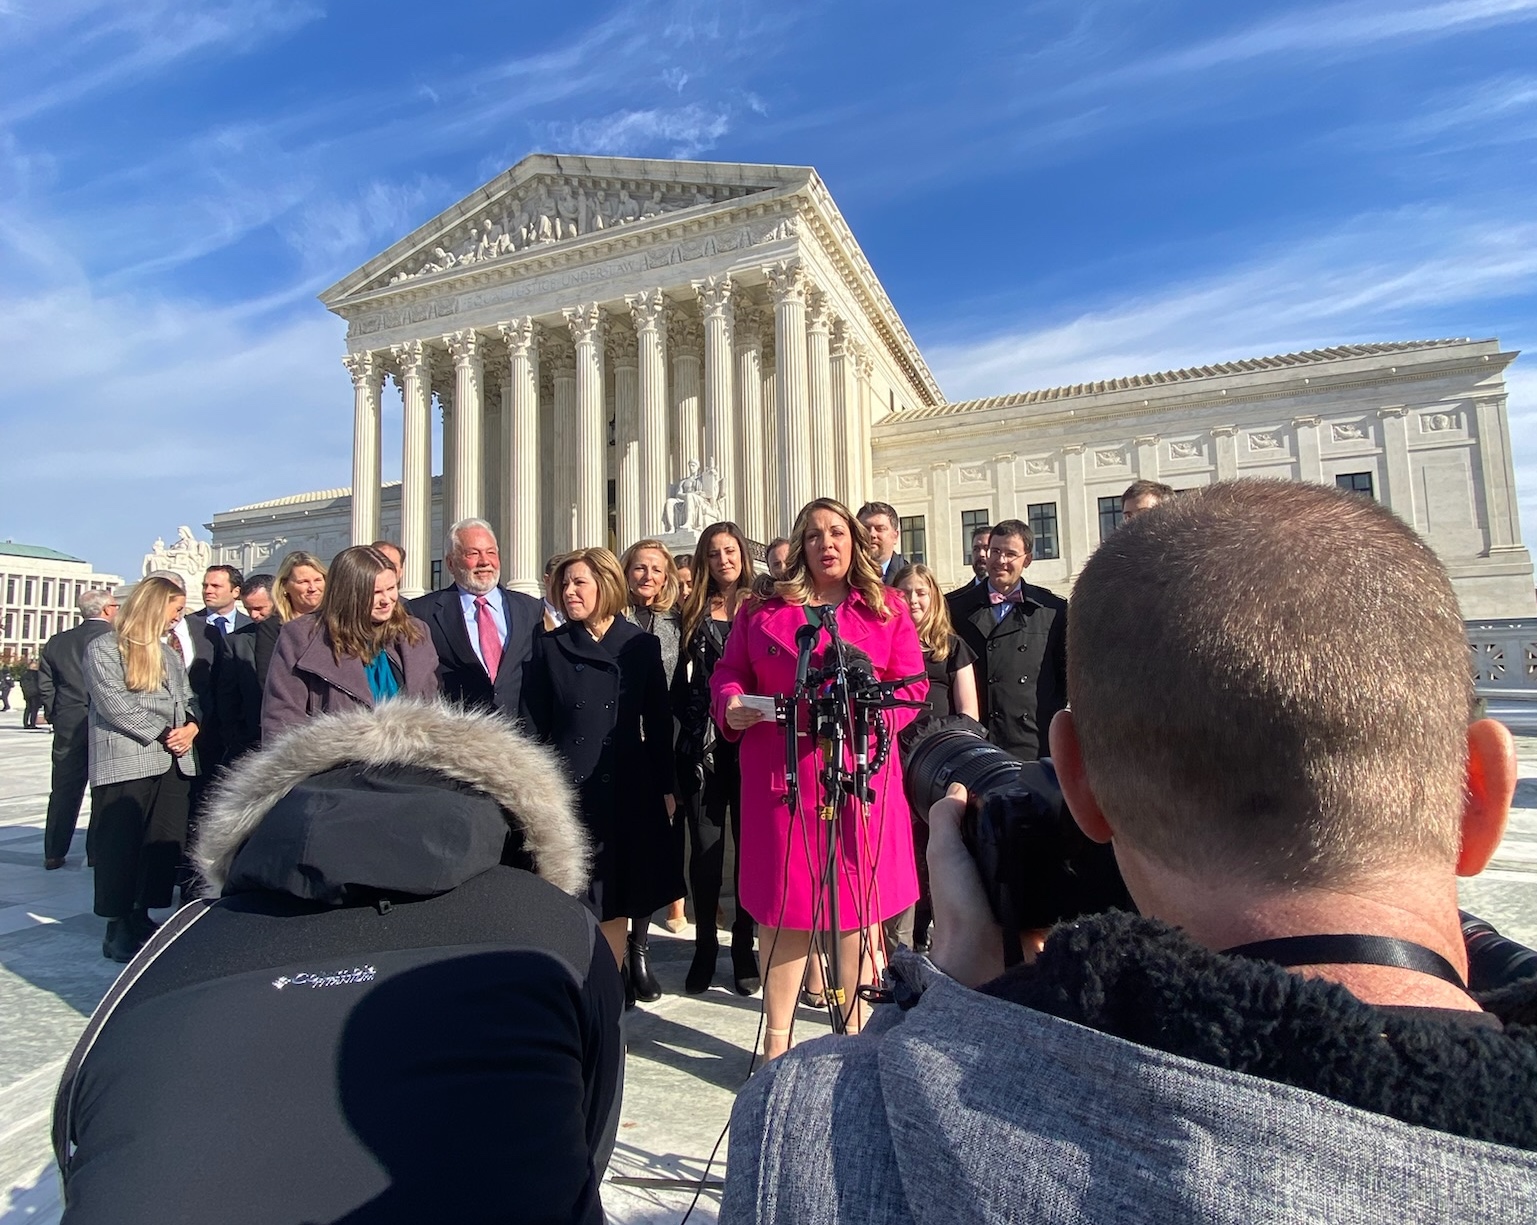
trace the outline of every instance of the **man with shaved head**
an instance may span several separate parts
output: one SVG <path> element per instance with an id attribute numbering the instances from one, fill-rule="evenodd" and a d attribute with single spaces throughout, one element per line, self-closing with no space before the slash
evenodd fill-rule
<path id="1" fill-rule="evenodd" d="M 1089 838 L 1110 844 L 1138 913 L 1093 914 L 1055 928 L 1039 955 L 1003 974 L 1003 940 L 959 831 L 964 789 L 933 805 L 928 856 L 937 931 L 932 963 L 899 953 L 893 1007 L 879 1010 L 858 1039 L 821 1039 L 798 1047 L 753 1078 L 737 1101 L 722 1221 L 1251 1221 L 1537 1221 L 1537 977 L 1496 985 L 1472 973 L 1457 906 L 1456 877 L 1479 873 L 1500 843 L 1517 774 L 1511 736 L 1499 722 L 1475 718 L 1463 623 L 1446 569 L 1411 529 L 1378 504 L 1315 485 L 1240 480 L 1183 493 L 1137 515 L 1093 554 L 1076 581 L 1068 638 L 1067 707 L 1050 724 L 1050 752 L 1071 817 Z"/>

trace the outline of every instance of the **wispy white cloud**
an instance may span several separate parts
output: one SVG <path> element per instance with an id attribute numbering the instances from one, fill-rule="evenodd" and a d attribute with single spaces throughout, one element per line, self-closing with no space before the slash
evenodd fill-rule
<path id="1" fill-rule="evenodd" d="M 199 3 L 195 0 L 135 0 L 127 5 L 113 0 L 42 0 L 0 12 L 0 74 L 8 78 L 11 101 L 0 107 L 0 125 L 12 125 L 105 88 L 156 74 L 174 62 L 215 50 L 238 54 L 323 16 L 323 9 L 311 0 L 243 0 L 222 4 Z"/>
<path id="2" fill-rule="evenodd" d="M 1134 62 L 1102 79 L 1129 80 L 1243 66 L 1266 58 L 1306 54 L 1326 60 L 1369 53 L 1388 43 L 1432 40 L 1492 27 L 1537 20 L 1537 0 L 1446 0 L 1440 3 L 1420 4 L 1367 0 L 1363 2 L 1319 6 L 1295 11 L 1181 48 Z"/>
<path id="3" fill-rule="evenodd" d="M 589 120 L 548 125 L 543 132 L 552 149 L 560 151 L 576 150 L 614 156 L 664 151 L 670 157 L 691 158 L 712 147 L 730 130 L 731 120 L 728 109 L 690 104 L 682 107 L 623 110 Z"/>
<path id="4" fill-rule="evenodd" d="M 1537 221 L 1467 216 L 1443 210 L 1406 209 L 1357 219 L 1331 233 L 1258 254 L 1253 260 L 1139 294 L 1054 310 L 1060 321 L 1029 320 L 969 343 L 953 339 L 925 347 L 928 358 L 947 394 L 956 399 L 1047 387 L 1354 342 L 1494 335 L 1512 318 L 1528 323 L 1537 291 Z M 1512 385 L 1512 432 L 1521 478 L 1523 518 L 1537 533 L 1537 429 L 1517 430 L 1517 419 L 1537 423 L 1537 378 L 1518 363 Z M 1537 342 L 1537 335 L 1500 335 L 1506 347 Z"/>

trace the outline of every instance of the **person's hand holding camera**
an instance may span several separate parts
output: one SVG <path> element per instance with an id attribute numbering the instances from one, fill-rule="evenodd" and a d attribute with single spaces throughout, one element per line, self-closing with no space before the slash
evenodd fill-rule
<path id="1" fill-rule="evenodd" d="M 972 988 L 999 976 L 1004 971 L 1002 931 L 990 908 L 976 865 L 961 836 L 961 824 L 968 796 L 965 786 L 952 782 L 944 796 L 930 807 L 927 857 L 934 919 L 934 934 L 931 959 L 938 968 L 962 984 Z"/>

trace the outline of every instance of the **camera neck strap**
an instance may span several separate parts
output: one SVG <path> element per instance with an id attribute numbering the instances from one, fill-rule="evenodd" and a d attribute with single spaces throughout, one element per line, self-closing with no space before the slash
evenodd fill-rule
<path id="1" fill-rule="evenodd" d="M 1371 965 L 1408 970 L 1436 977 L 1466 991 L 1467 986 L 1454 966 L 1440 954 L 1420 944 L 1392 937 L 1358 934 L 1317 934 L 1263 940 L 1223 949 L 1223 954 L 1267 961 L 1283 967 L 1318 965 Z"/>

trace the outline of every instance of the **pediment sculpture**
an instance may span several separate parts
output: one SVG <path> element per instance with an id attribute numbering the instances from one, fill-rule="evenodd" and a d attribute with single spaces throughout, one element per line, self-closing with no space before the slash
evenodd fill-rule
<path id="1" fill-rule="evenodd" d="M 604 180 L 537 179 L 526 185 L 524 193 L 491 203 L 483 213 L 452 231 L 427 254 L 390 274 L 389 284 L 493 260 L 513 253 L 649 219 L 664 213 L 718 202 L 761 190 L 755 187 L 720 185 L 658 184 L 645 182 Z"/>

